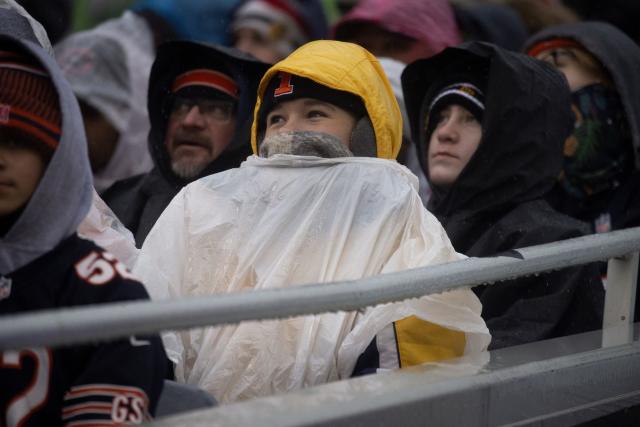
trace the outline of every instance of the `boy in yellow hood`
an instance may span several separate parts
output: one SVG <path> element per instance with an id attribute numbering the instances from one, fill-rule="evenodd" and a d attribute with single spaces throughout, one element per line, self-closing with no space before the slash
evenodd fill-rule
<path id="1" fill-rule="evenodd" d="M 265 157 L 278 153 L 285 154 L 282 149 L 264 148 L 258 149 L 266 138 L 267 146 L 273 144 L 268 140 L 276 134 L 297 131 L 331 134 L 339 140 L 328 138 L 324 141 L 333 148 L 329 154 L 320 157 L 342 157 L 357 156 L 395 159 L 400 149 L 402 133 L 402 120 L 400 110 L 384 71 L 375 57 L 359 46 L 349 43 L 330 41 L 315 41 L 307 44 L 267 71 L 259 87 L 252 131 L 252 145 L 255 153 Z M 307 155 L 315 149 L 292 146 L 290 154 Z M 339 141 L 342 147 L 334 145 Z"/>
<path id="2" fill-rule="evenodd" d="M 358 45 L 332 41 L 309 42 L 270 69 L 260 83 L 252 130 L 253 153 L 239 168 L 212 175 L 189 184 L 174 198 L 147 237 L 133 271 L 147 283 L 153 299 L 295 287 L 307 284 L 359 279 L 385 273 L 461 259 L 451 245 L 440 224 L 423 207 L 417 192 L 417 178 L 393 160 L 400 147 L 402 123 L 395 97 L 377 60 Z M 360 374 L 460 356 L 485 350 L 491 337 L 480 315 L 481 307 L 472 290 L 466 289 L 347 312 L 326 313 L 163 334 L 168 357 L 176 364 L 176 379 L 205 388 L 219 401 L 226 402 L 298 389 Z"/>
<path id="3" fill-rule="evenodd" d="M 288 154 L 314 156 L 327 158 L 334 157 L 350 157 L 356 155 L 366 157 L 376 157 L 375 136 L 363 129 L 371 130 L 371 125 L 362 101 L 358 96 L 344 91 L 327 88 L 309 79 L 284 72 L 279 72 L 271 80 L 265 92 L 258 121 L 258 132 L 260 143 L 259 153 L 261 157 L 269 157 L 275 154 Z M 355 123 L 359 123 L 357 132 Z"/>

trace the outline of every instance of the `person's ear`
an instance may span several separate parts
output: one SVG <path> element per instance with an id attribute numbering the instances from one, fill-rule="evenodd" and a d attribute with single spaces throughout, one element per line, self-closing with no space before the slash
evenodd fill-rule
<path id="1" fill-rule="evenodd" d="M 367 115 L 358 120 L 351 135 L 349 148 L 354 156 L 363 157 L 377 157 L 377 146 L 375 132 L 371 121 Z"/>

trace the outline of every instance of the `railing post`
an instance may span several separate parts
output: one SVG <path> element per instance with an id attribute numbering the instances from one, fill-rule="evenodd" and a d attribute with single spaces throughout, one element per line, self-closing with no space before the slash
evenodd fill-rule
<path id="1" fill-rule="evenodd" d="M 608 263 L 602 338 L 603 347 L 626 344 L 633 341 L 633 325 L 639 257 L 638 251 L 622 257 L 610 259 Z"/>

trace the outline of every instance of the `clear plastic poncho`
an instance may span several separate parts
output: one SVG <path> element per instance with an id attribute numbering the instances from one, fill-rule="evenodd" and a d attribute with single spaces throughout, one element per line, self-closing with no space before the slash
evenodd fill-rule
<path id="1" fill-rule="evenodd" d="M 464 256 L 455 252 L 439 222 L 424 209 L 417 193 L 417 179 L 409 170 L 393 161 L 360 157 L 325 159 L 277 154 L 270 158 L 249 157 L 239 168 L 206 177 L 187 186 L 175 197 L 154 226 L 143 245 L 134 272 L 146 285 L 153 299 L 162 299 L 289 287 L 312 283 L 364 278 L 382 273 L 458 260 Z M 297 389 L 350 376 L 358 358 L 378 332 L 397 320 L 414 315 L 424 320 L 465 333 L 465 354 L 483 351 L 491 340 L 481 315 L 481 305 L 471 290 L 466 289 L 354 311 L 302 316 L 284 320 L 255 321 L 220 327 L 212 327 L 164 333 L 163 338 L 168 355 L 176 365 L 177 380 L 202 387 L 220 401 L 227 402 Z"/>
<path id="2" fill-rule="evenodd" d="M 94 173 L 94 186 L 100 194 L 115 182 L 136 175 L 148 172 L 153 166 L 147 142 L 150 125 L 147 110 L 147 94 L 149 74 L 155 55 L 155 51 L 151 32 L 144 19 L 127 10 L 123 15 L 105 22 L 93 29 L 72 34 L 54 46 L 56 58 L 77 97 L 100 112 L 119 133 L 119 138 L 111 158 L 103 169 Z"/>
<path id="3" fill-rule="evenodd" d="M 94 241 L 98 245 L 114 255 L 130 269 L 132 268 L 138 255 L 139 250 L 135 247 L 135 241 L 133 235 L 120 221 L 114 213 L 94 190 L 92 203 L 88 214 L 78 227 L 78 235 L 83 238 Z"/>

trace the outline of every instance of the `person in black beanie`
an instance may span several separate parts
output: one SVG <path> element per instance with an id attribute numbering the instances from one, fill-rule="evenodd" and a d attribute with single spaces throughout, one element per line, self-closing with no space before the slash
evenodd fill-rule
<path id="1" fill-rule="evenodd" d="M 562 144 L 573 128 L 569 89 L 562 75 L 543 62 L 482 42 L 470 42 L 455 48 L 449 48 L 436 56 L 410 64 L 401 77 L 414 139 L 417 143 L 420 161 L 433 191 L 427 207 L 442 223 L 456 250 L 469 256 L 494 256 L 507 251 L 518 257 L 516 249 L 586 235 L 586 225 L 558 212 L 544 200 L 544 196 L 553 186 L 562 166 Z M 604 295 L 597 264 L 590 264 L 473 288 L 483 305 L 482 314 L 492 335 L 491 349 L 504 347 L 596 329 L 601 326 Z"/>
<path id="2" fill-rule="evenodd" d="M 429 179 L 432 185 L 449 186 L 453 184 L 476 150 L 482 137 L 482 119 L 484 112 L 484 94 L 478 83 L 474 84 L 469 82 L 469 76 L 450 79 L 453 83 L 449 84 L 445 83 L 430 103 L 424 106 L 427 112 L 425 124 L 426 134 L 430 136 L 427 160 L 430 173 Z"/>

